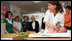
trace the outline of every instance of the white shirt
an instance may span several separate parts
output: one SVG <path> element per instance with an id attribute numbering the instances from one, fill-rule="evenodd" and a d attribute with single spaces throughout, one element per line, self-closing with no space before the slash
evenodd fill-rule
<path id="1" fill-rule="evenodd" d="M 63 6 L 63 12 L 64 10 L 63 14 L 65 15 L 66 14 L 66 10 Z"/>
<path id="2" fill-rule="evenodd" d="M 63 26 L 64 26 L 64 15 L 62 13 L 58 12 L 54 18 L 54 14 L 51 12 L 49 11 L 51 10 L 47 10 L 46 14 L 45 14 L 43 22 L 48 22 L 50 24 L 56 25 L 57 22 L 60 22 L 60 25 Z M 51 27 L 47 27 L 46 25 L 45 29 L 47 29 Z"/>
<path id="3" fill-rule="evenodd" d="M 35 22 L 32 23 L 32 28 L 35 29 Z"/>
<path id="4" fill-rule="evenodd" d="M 20 32 L 22 27 L 22 26 L 20 22 L 15 22 L 17 21 L 13 22 L 13 27 L 16 27 Z"/>

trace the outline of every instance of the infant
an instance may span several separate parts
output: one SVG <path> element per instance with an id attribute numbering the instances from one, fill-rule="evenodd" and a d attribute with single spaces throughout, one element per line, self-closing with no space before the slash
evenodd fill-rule
<path id="1" fill-rule="evenodd" d="M 67 32 L 66 28 L 61 26 L 60 23 L 61 22 L 57 22 L 56 26 L 58 27 L 57 31 L 55 28 L 48 29 L 48 33 L 63 33 Z"/>

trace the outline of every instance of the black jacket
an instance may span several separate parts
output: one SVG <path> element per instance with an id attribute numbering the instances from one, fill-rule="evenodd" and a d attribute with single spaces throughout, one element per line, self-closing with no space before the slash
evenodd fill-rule
<path id="1" fill-rule="evenodd" d="M 24 22 L 26 21 L 22 22 L 22 27 L 23 27 L 22 29 L 25 33 L 27 29 L 28 31 L 29 29 L 29 22 Z"/>
<path id="2" fill-rule="evenodd" d="M 31 20 L 29 30 L 31 31 L 35 31 L 37 34 L 39 31 L 39 25 L 38 21 L 35 21 L 35 29 L 32 28 L 32 22 Z"/>
<path id="3" fill-rule="evenodd" d="M 44 29 L 45 29 L 45 23 L 43 22 L 44 18 L 43 16 L 42 21 L 41 28 Z"/>

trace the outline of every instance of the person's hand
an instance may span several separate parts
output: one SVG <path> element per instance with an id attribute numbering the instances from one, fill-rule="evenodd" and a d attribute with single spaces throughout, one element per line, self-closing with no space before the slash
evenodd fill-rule
<path id="1" fill-rule="evenodd" d="M 6 34 L 9 34 L 7 31 Z"/>
<path id="2" fill-rule="evenodd" d="M 61 27 L 61 25 L 57 25 L 57 27 Z"/>
<path id="3" fill-rule="evenodd" d="M 17 31 L 17 32 L 14 33 L 16 34 L 21 33 Z"/>
<path id="4" fill-rule="evenodd" d="M 58 29 L 59 27 L 55 25 L 53 25 L 53 28 L 58 31 Z"/>
<path id="5" fill-rule="evenodd" d="M 44 33 L 44 31 L 45 30 L 41 29 L 41 33 Z"/>

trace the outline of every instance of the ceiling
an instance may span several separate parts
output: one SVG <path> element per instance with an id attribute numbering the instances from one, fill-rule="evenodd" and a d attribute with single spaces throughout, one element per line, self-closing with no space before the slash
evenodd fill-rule
<path id="1" fill-rule="evenodd" d="M 35 3 L 32 1 L 5 1 L 11 4 L 21 8 L 26 10 L 30 12 L 40 11 L 41 7 L 47 7 L 48 3 L 48 1 L 43 1 L 39 3 Z M 66 2 L 65 0 L 64 2 Z M 62 2 L 62 1 L 61 0 L 61 2 Z"/>
<path id="2" fill-rule="evenodd" d="M 39 3 L 35 3 L 32 1 L 5 1 L 7 2 L 18 7 L 23 8 L 21 9 L 26 9 L 28 11 L 40 11 L 41 7 L 47 6 L 48 1 L 41 2 Z"/>

